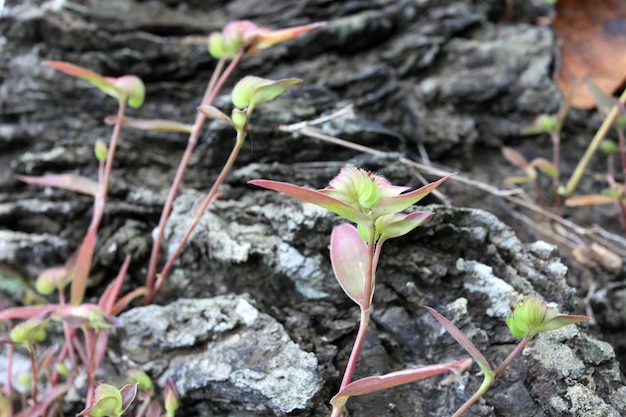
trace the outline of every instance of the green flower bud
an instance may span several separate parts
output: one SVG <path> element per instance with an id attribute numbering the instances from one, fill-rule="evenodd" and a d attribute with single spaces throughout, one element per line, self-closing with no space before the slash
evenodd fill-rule
<path id="1" fill-rule="evenodd" d="M 378 203 L 380 196 L 379 186 L 374 176 L 369 172 L 357 167 L 345 168 L 341 170 L 338 176 L 331 180 L 328 188 L 324 192 L 341 201 L 353 207 L 366 212 Z"/>
<path id="2" fill-rule="evenodd" d="M 38 293 L 42 295 L 49 295 L 56 290 L 62 290 L 70 282 L 73 277 L 73 271 L 64 266 L 60 266 L 47 269 L 41 272 L 36 281 L 35 286 Z"/>
<path id="3" fill-rule="evenodd" d="M 15 326 L 11 332 L 10 336 L 12 341 L 17 344 L 28 345 L 41 342 L 46 338 L 45 328 L 48 323 L 49 319 L 32 318 Z"/>
<path id="4" fill-rule="evenodd" d="M 291 78 L 278 80 L 276 81 L 253 76 L 246 76 L 236 84 L 232 92 L 232 101 L 234 106 L 240 109 L 250 108 L 250 110 L 259 104 L 274 99 L 284 92 L 290 86 L 301 82 L 301 79 Z"/>
<path id="5" fill-rule="evenodd" d="M 138 369 L 131 369 L 127 371 L 126 376 L 130 383 L 135 383 L 138 385 L 138 389 L 144 391 L 149 391 L 153 386 L 153 380 L 149 377 L 147 373 L 142 370 Z"/>
<path id="6" fill-rule="evenodd" d="M 587 316 L 577 315 L 563 315 L 559 314 L 552 308 L 547 306 L 544 300 L 539 295 L 534 295 L 525 297 L 514 306 L 508 316 L 506 322 L 513 336 L 518 337 L 527 337 L 531 338 L 541 332 L 552 331 L 567 325 L 587 321 L 591 318 Z"/>
<path id="7" fill-rule="evenodd" d="M 179 407 L 180 403 L 177 391 L 173 382 L 170 378 L 166 379 L 164 398 L 165 396 L 164 403 L 165 403 L 166 415 L 168 417 L 174 417 L 176 411 Z"/>
<path id="8" fill-rule="evenodd" d="M 104 141 L 100 140 L 97 140 L 95 144 L 94 151 L 96 158 L 101 162 L 105 162 L 107 158 L 108 150 L 107 146 Z"/>
<path id="9" fill-rule="evenodd" d="M 94 404 L 90 407 L 82 411 L 78 416 L 101 417 L 121 417 L 128 408 L 136 396 L 137 389 L 137 385 L 127 385 L 119 389 L 112 385 L 103 383 L 96 387 L 94 398 Z"/>
<path id="10" fill-rule="evenodd" d="M 141 79 L 132 75 L 125 75 L 114 80 L 115 87 L 124 94 L 128 101 L 128 104 L 133 108 L 138 108 L 142 106 L 145 98 L 145 86 Z"/>
<path id="11" fill-rule="evenodd" d="M 244 130 L 247 123 L 247 116 L 248 118 L 246 111 L 237 109 L 233 109 L 231 116 L 231 121 L 232 119 L 233 127 L 238 131 L 236 132 L 241 132 Z"/>
<path id="12" fill-rule="evenodd" d="M 225 53 L 225 48 L 223 35 L 218 32 L 214 32 L 209 36 L 208 41 L 208 50 L 211 56 L 216 59 L 219 59 L 223 57 Z"/>
<path id="13" fill-rule="evenodd" d="M 67 377 L 69 374 L 70 373 L 68 368 L 64 363 L 60 363 L 60 362 L 55 364 L 55 370 L 61 375 L 65 377 Z"/>

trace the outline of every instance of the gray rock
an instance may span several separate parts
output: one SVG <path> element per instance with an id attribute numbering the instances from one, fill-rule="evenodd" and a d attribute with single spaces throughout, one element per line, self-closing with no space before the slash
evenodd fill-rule
<path id="1" fill-rule="evenodd" d="M 181 299 L 167 306 L 154 305 L 132 309 L 120 317 L 123 324 L 120 337 L 122 353 L 128 361 L 158 376 L 163 383 L 165 377 L 172 377 L 179 393 L 186 400 L 209 400 L 216 403 L 230 403 L 230 409 L 252 410 L 270 415 L 285 415 L 295 410 L 310 408 L 310 403 L 322 386 L 322 381 L 318 373 L 315 355 L 303 351 L 292 341 L 278 322 L 269 316 L 258 311 L 244 296 L 222 296 L 210 299 Z"/>

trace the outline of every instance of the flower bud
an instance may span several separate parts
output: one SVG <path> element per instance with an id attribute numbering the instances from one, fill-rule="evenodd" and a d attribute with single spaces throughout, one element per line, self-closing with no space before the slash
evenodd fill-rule
<path id="1" fill-rule="evenodd" d="M 29 345 L 35 343 L 42 342 L 46 337 L 45 327 L 47 326 L 49 319 L 32 318 L 14 327 L 10 334 L 11 339 L 15 344 Z"/>
<path id="2" fill-rule="evenodd" d="M 177 391 L 173 382 L 170 378 L 166 379 L 164 398 L 165 396 L 164 403 L 165 403 L 166 415 L 168 417 L 174 417 L 176 410 L 179 408 L 180 402 Z"/>
<path id="3" fill-rule="evenodd" d="M 514 306 L 507 317 L 506 322 L 513 336 L 520 338 L 527 336 L 532 337 L 540 331 L 543 325 L 557 316 L 553 308 L 547 306 L 544 300 L 538 295 L 535 294 L 530 296 L 525 297 Z"/>
<path id="4" fill-rule="evenodd" d="M 130 75 L 125 75 L 115 79 L 113 83 L 124 95 L 131 107 L 136 109 L 142 106 L 145 98 L 145 86 L 141 79 L 136 76 Z"/>
<path id="5" fill-rule="evenodd" d="M 134 399 L 137 391 L 137 385 L 127 385 L 119 389 L 112 385 L 103 383 L 97 386 L 95 392 L 93 405 L 82 411 L 78 416 L 101 417 L 120 417 L 128 408 Z"/>
<path id="6" fill-rule="evenodd" d="M 127 379 L 128 379 L 130 383 L 136 383 L 139 390 L 146 391 L 150 390 L 153 386 L 153 380 L 149 377 L 147 373 L 142 370 L 138 369 L 131 369 L 126 372 Z"/>
<path id="7" fill-rule="evenodd" d="M 107 146 L 105 142 L 101 140 L 97 140 L 94 147 L 94 152 L 97 159 L 101 162 L 105 162 L 107 158 L 108 150 Z"/>
<path id="8" fill-rule="evenodd" d="M 36 281 L 35 286 L 38 293 L 42 295 L 50 295 L 55 290 L 62 290 L 71 280 L 73 276 L 73 271 L 68 269 L 66 266 L 59 266 L 57 267 L 49 268 L 41 272 Z"/>

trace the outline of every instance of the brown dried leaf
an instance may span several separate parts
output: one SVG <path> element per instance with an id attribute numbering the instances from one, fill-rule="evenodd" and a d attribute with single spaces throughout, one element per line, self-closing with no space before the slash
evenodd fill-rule
<path id="1" fill-rule="evenodd" d="M 587 78 L 593 79 L 599 87 L 612 93 L 621 86 L 626 78 L 626 2 L 622 0 L 559 0 L 556 5 L 556 17 L 552 23 L 560 45 L 560 67 L 556 76 L 557 83 L 564 96 L 570 98 L 573 107 L 583 109 L 593 108 L 596 104 L 584 84 Z"/>

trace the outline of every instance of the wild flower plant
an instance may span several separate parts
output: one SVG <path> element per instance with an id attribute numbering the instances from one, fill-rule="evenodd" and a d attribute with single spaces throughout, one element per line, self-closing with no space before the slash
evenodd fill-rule
<path id="1" fill-rule="evenodd" d="M 387 240 L 405 235 L 431 218 L 434 213 L 419 211 L 408 214 L 401 212 L 419 201 L 446 180 L 449 176 L 410 192 L 408 187 L 392 185 L 387 179 L 358 167 L 344 168 L 323 190 L 313 190 L 287 183 L 264 180 L 252 180 L 251 184 L 283 193 L 304 202 L 315 204 L 337 214 L 350 221 L 356 223 L 356 227 L 347 223 L 335 226 L 331 234 L 330 255 L 334 274 L 344 292 L 359 306 L 361 311 L 358 331 L 338 393 L 331 399 L 332 417 L 346 416 L 346 402 L 352 396 L 362 395 L 418 380 L 455 369 L 469 366 L 470 360 L 460 360 L 448 363 L 425 366 L 400 371 L 381 376 L 374 376 L 352 381 L 352 377 L 368 326 L 375 287 L 376 271 L 383 244 Z"/>

